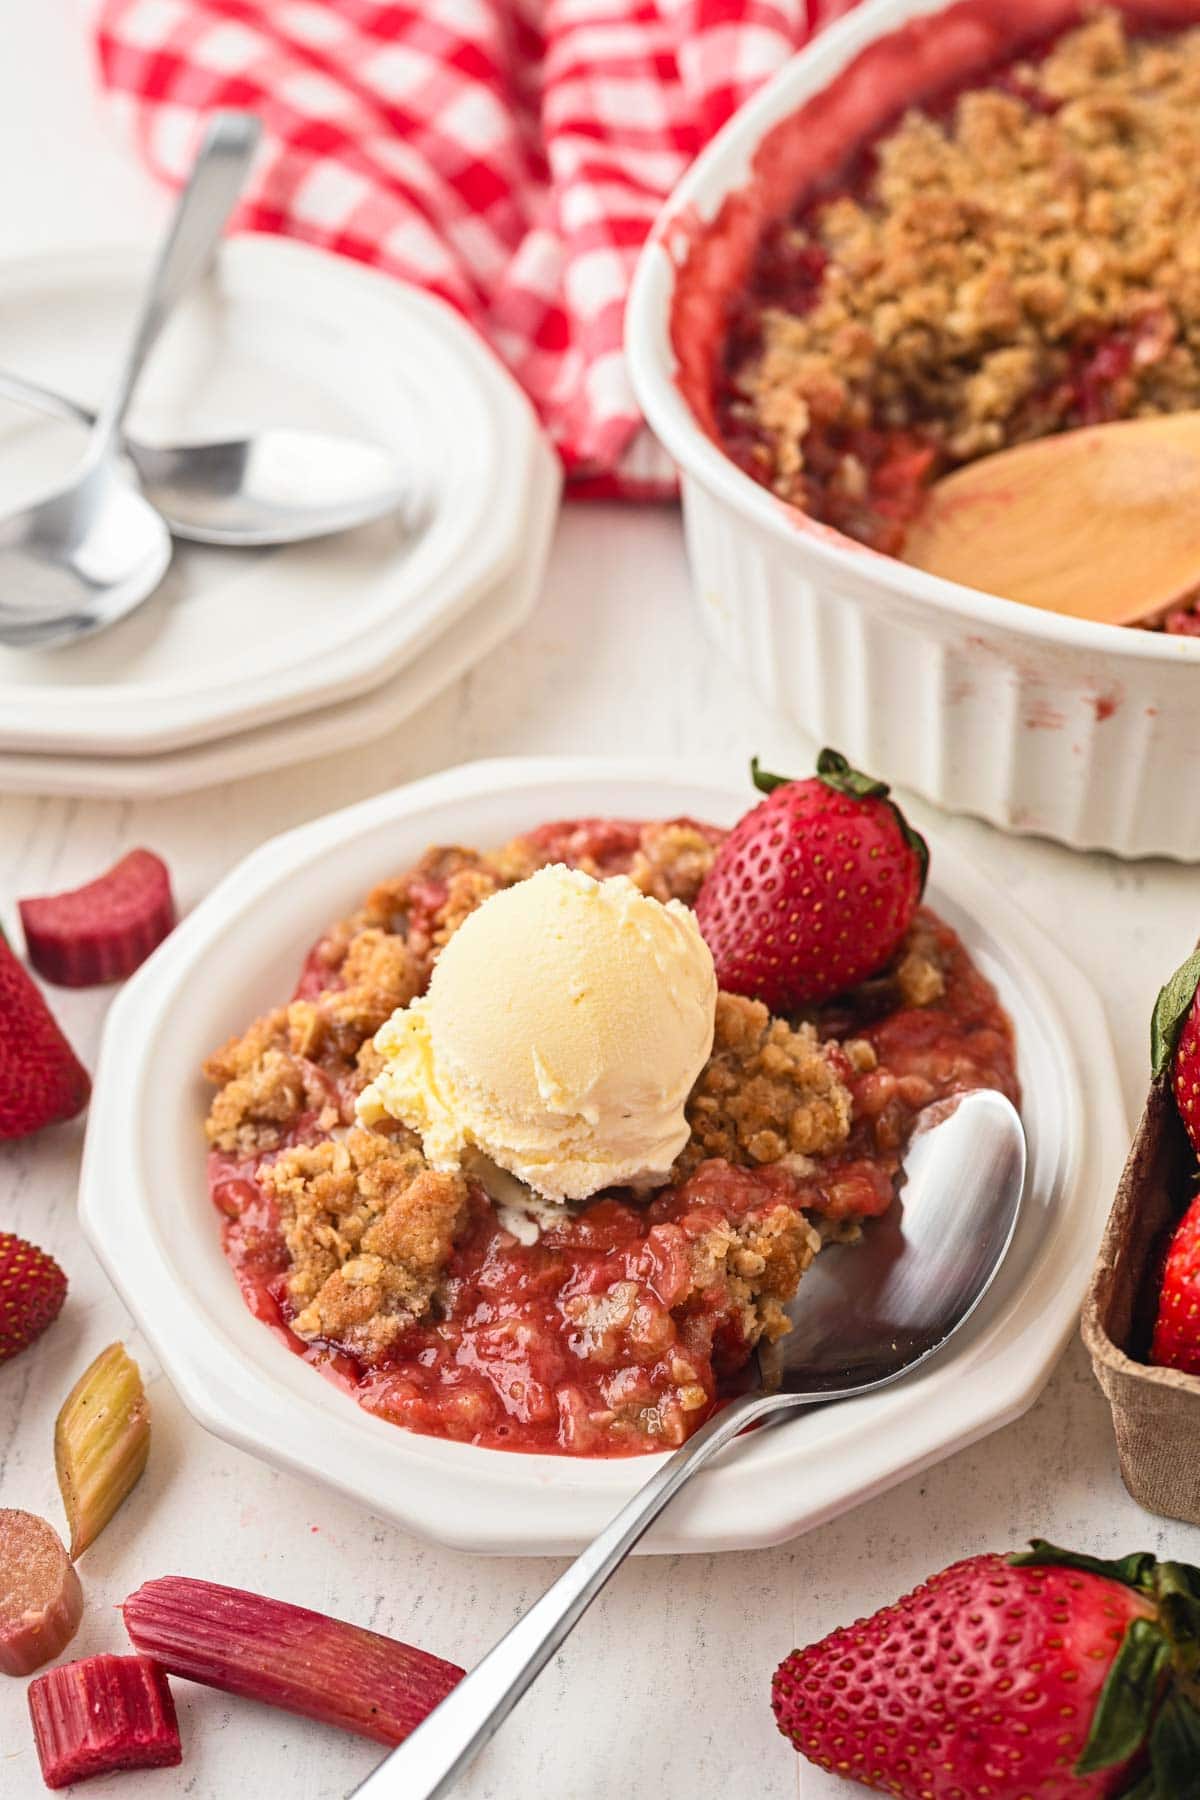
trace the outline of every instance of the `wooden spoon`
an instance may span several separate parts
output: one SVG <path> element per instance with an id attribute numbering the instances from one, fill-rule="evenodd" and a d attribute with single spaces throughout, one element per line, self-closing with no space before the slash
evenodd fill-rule
<path id="1" fill-rule="evenodd" d="M 1200 586 L 1200 411 L 1084 428 L 1024 444 L 963 467 L 936 483 L 907 536 L 902 558 L 910 564 L 983 591 L 1075 617 L 1125 625 L 1150 622 Z"/>

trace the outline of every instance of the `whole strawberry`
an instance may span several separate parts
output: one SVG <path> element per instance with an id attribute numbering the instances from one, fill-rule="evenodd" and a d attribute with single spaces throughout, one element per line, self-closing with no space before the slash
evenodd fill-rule
<path id="1" fill-rule="evenodd" d="M 40 991 L 0 933 L 0 1140 L 20 1138 L 47 1125 L 74 1117 L 86 1104 L 90 1091 L 90 1080 L 49 1010 Z"/>
<path id="2" fill-rule="evenodd" d="M 787 1657 L 773 1679 L 773 1704 L 779 1727 L 808 1760 L 901 1800 L 964 1800 L 981 1794 L 1000 1800 L 1184 1800 L 1200 1794 L 1200 1713 L 1194 1701 L 1200 1602 L 1200 1571 L 1142 1554 L 1107 1563 L 1038 1541 L 1029 1554 L 977 1556 L 955 1564 L 888 1608 Z"/>
<path id="3" fill-rule="evenodd" d="M 1171 1237 L 1161 1276 L 1158 1306 L 1149 1361 L 1153 1364 L 1175 1368 L 1194 1375 L 1200 1375 L 1200 1196 L 1196 1196 Z"/>
<path id="4" fill-rule="evenodd" d="M 7 1361 L 34 1342 L 57 1318 L 67 1295 L 67 1280 L 61 1268 L 47 1253 L 12 1233 L 0 1232 L 0 1363 Z"/>
<path id="5" fill-rule="evenodd" d="M 1196 951 L 1176 972 L 1159 993 L 1152 1018 L 1152 1068 L 1156 1078 L 1169 1071 L 1177 1108 L 1193 1148 L 1200 1154 L 1200 996 L 1196 993 L 1200 978 L 1200 951 Z"/>
<path id="6" fill-rule="evenodd" d="M 696 899 L 696 917 L 714 958 L 720 987 L 764 1002 L 774 1012 L 787 1012 L 845 992 L 881 969 L 898 950 L 918 907 L 928 868 L 928 847 L 889 798 L 888 785 L 854 771 L 839 753 L 822 749 L 814 778 L 789 782 L 752 766 L 754 782 L 768 797 L 740 820 L 723 843 Z"/>

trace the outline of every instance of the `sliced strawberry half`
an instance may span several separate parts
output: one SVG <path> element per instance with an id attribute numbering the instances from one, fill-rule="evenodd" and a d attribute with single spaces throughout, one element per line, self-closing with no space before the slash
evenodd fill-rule
<path id="1" fill-rule="evenodd" d="M 90 1079 L 52 1015 L 37 986 L 0 933 L 0 1140 L 16 1139 L 79 1114 L 90 1095 Z"/>
<path id="2" fill-rule="evenodd" d="M 62 986 L 83 987 L 120 980 L 132 973 L 170 932 L 177 918 L 168 869 L 160 857 L 145 849 L 135 849 L 102 876 L 74 891 L 20 901 L 19 907 L 30 963 L 48 980 Z"/>

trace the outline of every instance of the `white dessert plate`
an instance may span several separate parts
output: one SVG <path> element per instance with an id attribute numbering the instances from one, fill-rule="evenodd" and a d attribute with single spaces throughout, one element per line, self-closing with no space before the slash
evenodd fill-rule
<path id="1" fill-rule="evenodd" d="M 373 270 L 287 239 L 246 233 L 224 244 L 213 276 L 174 317 L 146 373 L 129 430 L 150 442 L 222 436 L 267 423 L 362 435 L 390 449 L 412 472 L 427 514 L 416 531 L 393 517 L 323 540 L 272 550 L 239 551 L 180 545 L 159 593 L 118 627 L 59 651 L 0 651 L 0 752 L 132 756 L 178 749 L 351 699 L 397 673 L 512 570 L 521 552 L 521 531 L 543 442 L 528 401 L 496 359 L 450 307 Z M 110 375 L 145 272 L 145 255 L 135 251 L 102 251 L 13 262 L 0 269 L 0 345 L 5 365 L 83 401 L 95 403 Z M 79 449 L 80 433 L 6 401 L 0 409 L 0 512 L 44 489 Z"/>
<path id="2" fill-rule="evenodd" d="M 582 1547 L 658 1464 L 655 1457 L 602 1460 L 499 1452 L 412 1434 L 364 1412 L 250 1316 L 220 1248 L 218 1219 L 207 1194 L 201 1123 L 208 1099 L 197 1069 L 205 1053 L 290 992 L 307 946 L 385 873 L 401 869 L 434 841 L 494 844 L 547 819 L 600 814 L 649 817 L 688 813 L 731 824 L 755 799 L 746 782 L 727 772 L 708 781 L 683 765 L 556 759 L 473 764 L 369 800 L 273 840 L 242 863 L 179 927 L 116 999 L 106 1027 L 84 1158 L 80 1210 L 87 1235 L 194 1418 L 218 1435 L 306 1480 L 325 1483 L 422 1537 L 481 1553 L 567 1553 Z M 1031 1165 L 1022 1221 L 1009 1260 L 983 1307 L 942 1356 L 888 1391 L 796 1417 L 735 1444 L 697 1478 L 657 1525 L 646 1547 L 661 1552 L 744 1549 L 778 1543 L 872 1496 L 1015 1418 L 1034 1401 L 1072 1331 L 1129 1133 L 1103 1008 L 1090 985 L 1029 919 L 948 848 L 934 844 L 931 902 L 955 926 L 998 989 L 1017 1029 Z"/>
<path id="3" fill-rule="evenodd" d="M 535 474 L 519 559 L 515 566 L 398 673 L 364 695 L 288 719 L 182 749 L 140 757 L 90 757 L 0 753 L 0 792 L 86 798 L 164 797 L 235 780 L 350 748 L 384 737 L 486 657 L 530 617 L 539 596 L 558 512 L 562 468 L 548 444 L 540 443 L 535 453 Z"/>

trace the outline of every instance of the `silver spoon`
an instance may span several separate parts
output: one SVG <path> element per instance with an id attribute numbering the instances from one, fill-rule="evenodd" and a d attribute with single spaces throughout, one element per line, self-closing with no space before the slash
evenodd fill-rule
<path id="1" fill-rule="evenodd" d="M 1005 1258 L 1016 1224 L 1025 1175 L 1025 1140 L 1019 1116 L 999 1092 L 981 1090 L 929 1108 L 905 1155 L 903 1195 L 884 1218 L 867 1226 L 861 1244 L 823 1249 L 789 1309 L 795 1329 L 757 1362 L 758 1385 L 719 1412 L 663 1464 L 598 1537 L 426 1720 L 352 1793 L 355 1800 L 441 1800 L 528 1689 L 644 1532 L 698 1468 L 754 1421 L 817 1403 L 847 1399 L 885 1386 L 914 1369 L 941 1348 L 975 1310 Z"/>
<path id="2" fill-rule="evenodd" d="M 370 442 L 311 430 L 267 427 L 241 438 L 157 446 L 124 436 L 123 447 L 133 464 L 143 491 L 176 538 L 217 545 L 251 547 L 299 542 L 353 528 L 388 513 L 399 512 L 407 524 L 417 522 L 415 484 L 387 451 Z M 95 425 L 96 414 L 79 403 L 22 376 L 0 369 L 0 395 L 74 422 Z"/>
<path id="3" fill-rule="evenodd" d="M 42 648 L 67 642 L 117 621 L 150 595 L 169 566 L 171 538 L 161 517 L 140 493 L 121 455 L 120 429 L 143 365 L 172 308 L 207 264 L 243 182 L 258 140 L 259 121 L 250 113 L 220 112 L 214 114 L 187 185 L 182 193 L 117 376 L 90 435 L 81 464 L 69 482 L 39 502 L 0 521 L 0 641 L 12 646 Z"/>

